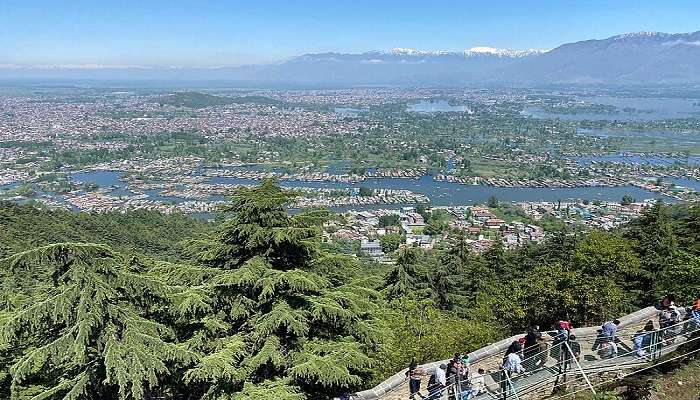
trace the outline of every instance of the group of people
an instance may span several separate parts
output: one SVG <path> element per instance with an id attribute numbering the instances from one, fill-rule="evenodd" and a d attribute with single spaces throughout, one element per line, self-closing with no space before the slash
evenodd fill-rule
<path id="1" fill-rule="evenodd" d="M 534 371 L 545 366 L 551 354 L 561 361 L 570 361 L 575 358 L 578 359 L 581 351 L 580 344 L 576 341 L 576 337 L 572 332 L 573 326 L 569 321 L 563 320 L 559 320 L 555 326 L 556 330 L 552 337 L 550 347 L 550 341 L 540 331 L 539 326 L 534 326 L 529 329 L 524 337 L 519 340 L 512 343 L 507 350 L 503 360 L 502 369 L 511 376 Z M 566 347 L 562 345 L 566 341 Z"/>
<path id="2" fill-rule="evenodd" d="M 642 329 L 637 331 L 633 336 L 634 350 L 636 355 L 641 358 L 646 356 L 652 345 L 654 339 L 657 346 L 662 347 L 674 343 L 678 336 L 686 332 L 694 333 L 700 329 L 700 298 L 696 299 L 693 305 L 689 308 L 685 314 L 685 319 L 692 323 L 684 323 L 682 308 L 676 305 L 674 297 L 670 295 L 664 297 L 661 301 L 659 306 L 660 310 L 658 315 L 659 333 L 655 338 L 654 334 L 657 330 L 653 321 L 649 320 Z"/>
<path id="3" fill-rule="evenodd" d="M 572 324 L 565 320 L 559 320 L 555 326 L 556 331 L 548 340 L 540 331 L 539 326 L 532 326 L 520 340 L 512 342 L 508 348 L 502 362 L 502 371 L 508 378 L 534 371 L 544 367 L 550 355 L 565 365 L 579 360 L 581 355 L 581 347 L 572 331 Z M 468 400 L 486 392 L 485 377 L 485 370 L 480 368 L 475 372 L 471 372 L 469 367 L 470 361 L 468 355 L 456 354 L 447 364 L 440 364 L 431 375 L 427 387 L 427 397 L 421 393 L 421 382 L 426 373 L 414 360 L 406 373 L 410 389 L 410 400 L 414 400 L 418 397 L 424 400 L 439 400 L 447 389 L 453 396 L 457 390 L 460 400 Z M 659 326 L 663 334 L 662 338 L 668 341 L 682 330 L 681 311 L 675 304 L 672 296 L 668 296 L 661 300 L 659 316 Z M 600 335 L 596 344 L 601 358 L 610 358 L 618 356 L 618 329 L 621 323 L 617 318 L 603 324 L 600 329 Z M 657 331 L 651 319 L 633 337 L 634 350 L 639 357 L 645 356 L 646 350 L 650 347 L 653 333 Z M 700 297 L 686 313 L 686 318 L 696 323 L 694 330 L 700 329 Z"/>
<path id="4" fill-rule="evenodd" d="M 469 367 L 469 356 L 457 353 L 447 364 L 440 364 L 430 377 L 427 386 L 428 393 L 426 397 L 420 392 L 422 379 L 425 375 L 425 371 L 413 360 L 410 365 L 406 373 L 406 377 L 409 381 L 410 395 L 409 399 L 414 400 L 418 397 L 425 400 L 433 400 L 440 399 L 445 390 L 450 390 L 453 396 L 457 390 L 460 400 L 469 400 L 486 391 L 485 378 L 485 369 L 479 368 L 475 373 L 471 373 Z"/>

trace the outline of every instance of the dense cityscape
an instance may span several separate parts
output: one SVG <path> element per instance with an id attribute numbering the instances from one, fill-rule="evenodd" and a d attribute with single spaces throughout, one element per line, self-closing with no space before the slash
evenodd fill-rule
<path id="1" fill-rule="evenodd" d="M 105 212 L 144 209 L 191 214 L 207 219 L 237 189 L 271 177 L 300 194 L 292 208 L 324 207 L 343 212 L 395 212 L 418 205 L 447 209 L 451 218 L 450 228 L 474 228 L 475 221 L 463 218 L 462 208 L 485 205 L 492 197 L 517 209 L 512 219 L 529 227 L 534 216 L 557 219 L 564 224 L 610 229 L 630 219 L 656 198 L 669 202 L 696 202 L 700 197 L 700 125 L 695 117 L 700 111 L 697 100 L 671 99 L 651 90 L 617 93 L 611 89 L 588 89 L 580 91 L 519 89 L 461 89 L 213 90 L 121 89 L 117 87 L 60 88 L 21 86 L 6 88 L 0 100 L 4 113 L 0 118 L 0 197 L 11 201 L 74 210 Z M 501 222 L 497 230 L 508 247 L 525 242 L 510 220 Z M 358 241 L 372 242 L 382 235 L 361 226 L 347 227 Z M 475 249 L 483 249 L 497 236 L 474 233 Z M 439 240 L 443 232 L 433 232 L 429 241 Z M 642 102 L 644 109 L 625 106 Z"/>

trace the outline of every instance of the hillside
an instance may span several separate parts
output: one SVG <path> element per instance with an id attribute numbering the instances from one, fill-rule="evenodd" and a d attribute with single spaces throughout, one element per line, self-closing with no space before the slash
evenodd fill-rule
<path id="1" fill-rule="evenodd" d="M 266 179 L 258 187 L 238 189 L 216 227 L 184 217 L 145 212 L 118 214 L 75 214 L 64 211 L 42 211 L 26 206 L 2 205 L 0 217 L 4 258 L 0 262 L 0 398 L 32 398 L 44 392 L 57 399 L 77 393 L 77 398 L 211 398 L 250 400 L 306 400 L 326 398 L 371 387 L 404 368 L 414 359 L 419 363 L 448 358 L 457 351 L 470 352 L 538 325 L 547 330 L 564 317 L 577 327 L 592 326 L 653 304 L 664 294 L 675 294 L 678 303 L 689 304 L 700 292 L 700 256 L 698 252 L 700 207 L 683 205 L 671 207 L 658 203 L 624 230 L 584 232 L 562 230 L 543 243 L 508 252 L 498 243 L 482 255 L 468 251 L 463 232 L 453 231 L 435 250 L 407 247 L 396 254 L 394 265 L 381 265 L 325 245 L 322 232 L 327 213 L 315 211 L 290 215 L 285 207 L 295 196 Z M 178 241 L 188 238 L 187 257 L 178 258 Z"/>
<path id="2" fill-rule="evenodd" d="M 156 212 L 143 210 L 124 213 L 76 213 L 62 210 L 50 211 L 37 209 L 31 206 L 24 206 L 0 201 L 0 258 L 33 248 L 53 243 L 68 242 L 83 242 L 107 244 L 118 251 L 126 253 L 136 253 L 171 260 L 178 259 L 180 249 L 179 242 L 185 239 L 203 235 L 211 229 L 210 224 L 182 215 L 166 215 Z"/>

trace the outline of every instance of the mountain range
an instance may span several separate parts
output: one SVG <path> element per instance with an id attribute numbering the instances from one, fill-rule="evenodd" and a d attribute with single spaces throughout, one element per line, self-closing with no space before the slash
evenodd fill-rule
<path id="1" fill-rule="evenodd" d="M 631 33 L 608 38 L 567 43 L 550 50 L 515 50 L 486 47 L 475 47 L 461 52 L 429 51 L 401 48 L 352 54 L 334 52 L 302 55 L 277 63 L 231 67 L 192 68 L 81 66 L 47 67 L 21 67 L 5 66 L 0 69 L 0 78 L 32 77 L 39 78 L 54 77 L 96 79 L 102 78 L 123 79 L 134 78 L 149 79 L 216 80 L 313 84 L 372 85 L 453 85 L 501 83 L 523 84 L 659 84 L 700 83 L 700 31 L 696 32 L 673 34 L 653 32 Z"/>

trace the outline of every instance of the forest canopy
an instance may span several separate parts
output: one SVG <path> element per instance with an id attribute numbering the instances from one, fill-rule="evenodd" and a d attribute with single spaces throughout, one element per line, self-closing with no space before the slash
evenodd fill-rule
<path id="1" fill-rule="evenodd" d="M 509 251 L 497 244 L 481 255 L 470 251 L 463 233 L 455 230 L 432 251 L 412 247 L 399 249 L 394 264 L 379 264 L 323 242 L 322 228 L 330 213 L 315 210 L 292 215 L 286 209 L 294 196 L 269 179 L 258 186 L 237 191 L 216 223 L 199 222 L 184 216 L 142 212 L 119 214 L 76 214 L 1 204 L 0 215 L 3 230 L 0 295 L 0 398 L 17 399 L 282 399 L 295 400 L 328 398 L 372 386 L 406 366 L 413 359 L 422 362 L 444 359 L 456 352 L 468 352 L 536 324 L 546 329 L 564 317 L 578 326 L 592 325 L 654 303 L 661 295 L 674 294 L 680 304 L 689 303 L 700 291 L 700 206 L 656 204 L 629 225 L 619 230 L 585 232 L 562 229 L 543 243 Z"/>

